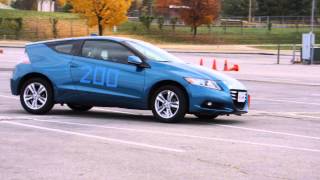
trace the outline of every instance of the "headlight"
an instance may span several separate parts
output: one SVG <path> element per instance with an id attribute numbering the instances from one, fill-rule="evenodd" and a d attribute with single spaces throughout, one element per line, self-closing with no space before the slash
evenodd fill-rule
<path id="1" fill-rule="evenodd" d="M 217 90 L 222 90 L 218 84 L 214 81 L 202 79 L 190 78 L 185 78 L 186 81 L 193 85 L 201 86 L 204 87 Z"/>

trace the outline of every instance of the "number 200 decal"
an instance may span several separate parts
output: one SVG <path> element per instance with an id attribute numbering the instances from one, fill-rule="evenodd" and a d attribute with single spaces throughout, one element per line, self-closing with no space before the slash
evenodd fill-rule
<path id="1" fill-rule="evenodd" d="M 102 86 L 113 88 L 117 88 L 118 87 L 118 83 L 119 71 L 117 70 L 104 68 L 102 67 L 93 67 L 87 66 L 83 68 L 84 70 L 85 68 L 86 72 L 83 76 L 80 81 L 80 83 L 88 84 L 92 84 Z"/>

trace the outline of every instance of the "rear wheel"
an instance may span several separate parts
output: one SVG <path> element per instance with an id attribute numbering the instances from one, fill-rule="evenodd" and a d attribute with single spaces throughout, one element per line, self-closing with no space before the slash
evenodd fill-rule
<path id="1" fill-rule="evenodd" d="M 167 123 L 175 123 L 181 121 L 184 117 L 187 111 L 187 99 L 185 94 L 184 91 L 177 87 L 176 86 L 168 85 L 169 86 L 164 86 L 158 89 L 154 94 L 151 101 L 152 105 L 152 111 L 157 120 Z"/>
<path id="2" fill-rule="evenodd" d="M 28 80 L 23 84 L 20 95 L 20 101 L 24 109 L 28 112 L 34 114 L 44 114 L 50 111 L 53 107 L 54 106 L 53 93 L 51 85 L 48 81 L 41 78 L 33 78 Z"/>
<path id="3" fill-rule="evenodd" d="M 198 118 L 204 120 L 211 120 L 215 119 L 220 115 L 214 115 L 200 114 L 193 114 Z"/>
<path id="4" fill-rule="evenodd" d="M 80 112 L 84 112 L 88 111 L 93 108 L 93 106 L 79 105 L 71 104 L 67 104 L 68 107 L 74 111 Z"/>

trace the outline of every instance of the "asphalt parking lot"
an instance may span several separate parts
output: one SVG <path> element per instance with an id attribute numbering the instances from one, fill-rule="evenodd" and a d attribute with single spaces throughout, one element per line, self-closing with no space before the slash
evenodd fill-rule
<path id="1" fill-rule="evenodd" d="M 0 71 L 0 179 L 211 179 L 320 179 L 320 86 L 308 83 L 286 83 L 267 81 L 265 76 L 261 76 L 262 81 L 242 80 L 248 88 L 252 97 L 251 113 L 240 117 L 234 116 L 221 117 L 213 121 L 207 121 L 199 120 L 189 114 L 181 124 L 165 124 L 155 121 L 149 111 L 141 111 L 113 108 L 95 108 L 91 111 L 86 113 L 74 113 L 66 107 L 56 105 L 52 113 L 42 116 L 36 116 L 25 113 L 21 108 L 18 97 L 10 96 L 9 81 L 11 75 L 10 68 L 14 63 L 8 57 L 7 68 Z M 265 64 L 269 57 L 261 56 L 266 61 L 245 64 L 253 59 L 259 59 L 260 56 L 238 55 L 233 61 L 244 65 L 244 69 Z M 192 54 L 179 54 L 194 63 L 202 55 Z M 244 78 L 248 75 L 243 73 L 238 76 Z M 222 59 L 227 58 L 222 55 L 216 55 Z"/>

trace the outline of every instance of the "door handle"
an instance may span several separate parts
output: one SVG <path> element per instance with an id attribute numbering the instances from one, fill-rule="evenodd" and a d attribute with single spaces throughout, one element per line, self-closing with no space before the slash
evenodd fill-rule
<path id="1" fill-rule="evenodd" d="M 72 68 L 76 68 L 80 67 L 80 65 L 70 62 L 70 67 Z"/>

